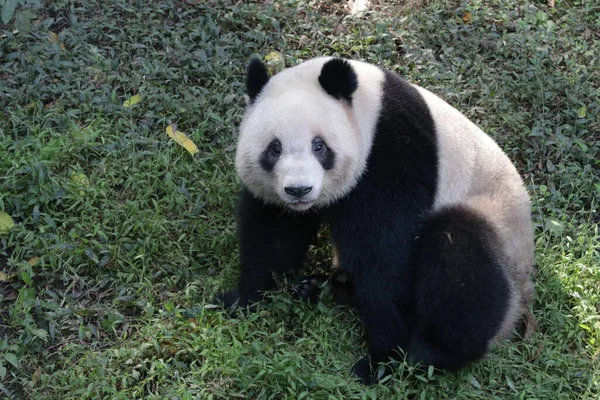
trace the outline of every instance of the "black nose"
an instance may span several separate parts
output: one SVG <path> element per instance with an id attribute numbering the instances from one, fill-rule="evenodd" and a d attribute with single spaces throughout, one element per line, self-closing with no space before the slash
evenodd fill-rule
<path id="1" fill-rule="evenodd" d="M 297 198 L 300 198 L 311 192 L 312 188 L 313 187 L 303 186 L 300 186 L 296 187 L 285 187 L 284 189 L 286 193 Z"/>

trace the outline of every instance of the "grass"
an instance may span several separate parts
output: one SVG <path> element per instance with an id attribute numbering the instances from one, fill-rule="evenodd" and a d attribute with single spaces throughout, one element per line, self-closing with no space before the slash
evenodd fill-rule
<path id="1" fill-rule="evenodd" d="M 12 398 L 61 399 L 84 398 L 259 399 L 394 398 L 427 399 L 450 398 L 595 399 L 600 396 L 600 238 L 597 207 L 600 202 L 600 52 L 600 7 L 596 2 L 558 1 L 554 10 L 539 2 L 508 0 L 497 3 L 439 1 L 420 6 L 393 5 L 356 18 L 343 16 L 332 2 L 248 2 L 92 1 L 57 0 L 21 14 L 18 35 L 5 25 L 0 49 L 0 211 L 12 216 L 16 226 L 0 236 L 0 358 L 0 393 Z M 280 293 L 272 294 L 276 301 L 256 313 L 229 320 L 219 311 L 204 307 L 215 293 L 234 285 L 238 269 L 233 210 L 238 184 L 233 167 L 234 145 L 244 103 L 244 66 L 252 55 L 270 56 L 273 70 L 319 55 L 333 54 L 362 59 L 390 68 L 446 98 L 492 135 L 516 163 L 532 195 L 536 229 L 537 267 L 535 313 L 540 326 L 530 340 L 505 343 L 482 361 L 454 375 L 434 370 L 421 372 L 401 363 L 385 383 L 365 389 L 349 376 L 348 369 L 366 351 L 359 322 L 351 310 L 334 306 L 327 296 L 317 307 L 301 304 Z M 164 128 L 175 122 L 200 148 L 194 158 L 168 138 Z M 328 263 L 323 246 L 315 248 L 311 266 Z M 124 101 L 140 93 L 141 103 L 124 108 Z"/>

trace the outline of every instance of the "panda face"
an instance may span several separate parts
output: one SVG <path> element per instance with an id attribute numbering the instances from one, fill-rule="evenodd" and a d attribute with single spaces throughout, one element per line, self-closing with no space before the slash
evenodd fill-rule
<path id="1" fill-rule="evenodd" d="M 381 105 L 383 72 L 375 66 L 364 63 L 329 57 L 322 57 L 307 61 L 269 77 L 266 67 L 256 58 L 249 63 L 246 84 L 249 102 L 240 128 L 236 156 L 236 170 L 244 186 L 256 197 L 266 202 L 282 206 L 289 210 L 300 211 L 327 206 L 346 195 L 354 188 L 365 169 Z"/>
<path id="2" fill-rule="evenodd" d="M 355 149 L 359 148 L 357 131 L 352 122 L 348 106 L 322 92 L 315 77 L 315 85 L 299 87 L 289 86 L 289 82 L 279 81 L 277 75 L 269 82 L 267 95 L 249 108 L 242 124 L 236 157 L 237 172 L 242 181 L 253 194 L 265 201 L 283 206 L 294 211 L 305 211 L 311 208 L 327 205 L 342 195 L 347 182 L 351 181 L 352 164 L 359 156 Z"/>
<path id="3" fill-rule="evenodd" d="M 322 137 L 316 135 L 309 144 L 306 137 L 299 140 L 286 140 L 287 145 L 284 149 L 282 141 L 276 138 L 271 141 L 260 157 L 260 166 L 267 172 L 272 173 L 277 183 L 274 188 L 281 200 L 291 209 L 301 211 L 308 209 L 319 199 L 323 182 L 323 176 L 327 170 L 331 170 L 335 164 L 335 154 Z"/>

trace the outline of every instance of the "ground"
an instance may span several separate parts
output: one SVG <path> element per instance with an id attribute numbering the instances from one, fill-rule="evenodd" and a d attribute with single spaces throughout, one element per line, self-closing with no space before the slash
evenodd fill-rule
<path id="1" fill-rule="evenodd" d="M 600 50 L 600 6 L 594 1 L 558 1 L 553 9 L 541 1 L 483 1 L 375 2 L 376 9 L 365 16 L 348 16 L 336 2 L 258 1 L 91 1 L 59 0 L 22 12 L 18 34 L 12 25 L 0 26 L 0 213 L 15 222 L 10 231 L 0 228 L 0 393 L 13 398 L 57 399 L 82 398 L 264 399 L 385 398 L 435 399 L 450 398 L 597 399 L 600 395 L 600 251 L 597 208 L 600 200 Z M 388 67 L 445 98 L 493 136 L 516 164 L 532 196 L 536 242 L 537 292 L 533 310 L 540 326 L 528 340 L 505 343 L 484 360 L 454 375 L 431 369 L 423 372 L 398 362 L 394 375 L 375 387 L 363 388 L 347 372 L 366 351 L 360 324 L 351 310 L 335 306 L 326 292 L 318 307 L 298 303 L 285 293 L 273 293 L 275 301 L 258 312 L 231 319 L 209 305 L 213 294 L 234 285 L 238 270 L 233 211 L 238 185 L 233 165 L 237 129 L 244 107 L 244 66 L 253 54 L 268 60 L 273 71 L 314 56 L 331 54 L 357 58 Z M 195 142 L 199 150 L 193 156 L 164 133 L 171 123 Z M 324 244 L 314 246 L 307 271 L 330 263 Z"/>

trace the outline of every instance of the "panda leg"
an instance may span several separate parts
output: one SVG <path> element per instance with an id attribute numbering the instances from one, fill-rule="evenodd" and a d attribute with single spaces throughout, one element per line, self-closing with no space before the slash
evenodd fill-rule
<path id="1" fill-rule="evenodd" d="M 412 361 L 451 370 L 458 369 L 484 356 L 491 340 L 500 330 L 508 312 L 511 293 L 509 283 L 505 275 L 498 252 L 500 247 L 495 232 L 485 219 L 468 208 L 455 206 L 436 213 L 427 218 L 421 228 L 415 249 L 416 290 L 415 297 L 417 327 L 407 348 L 407 358 Z"/>
<path id="2" fill-rule="evenodd" d="M 414 275 L 410 261 L 410 245 L 413 234 L 413 220 L 404 212 L 399 212 L 400 217 L 379 221 L 370 209 L 378 210 L 380 206 L 374 207 L 372 202 L 365 202 L 347 210 L 349 215 L 340 218 L 332 228 L 332 240 L 340 250 L 339 255 L 339 267 L 352 281 L 356 308 L 365 331 L 369 352 L 368 356 L 358 361 L 352 369 L 352 373 L 364 384 L 374 383 L 374 371 L 378 363 L 403 358 L 400 349 L 407 346 L 414 328 Z M 368 208 L 364 208 L 364 204 L 369 204 Z"/>
<path id="3" fill-rule="evenodd" d="M 402 274 L 389 274 L 378 268 L 376 273 L 367 274 L 360 277 L 355 283 L 356 303 L 359 316 L 365 329 L 370 356 L 361 358 L 353 367 L 352 372 L 363 384 L 368 385 L 376 382 L 375 372 L 379 363 L 385 363 L 393 359 L 400 360 L 404 357 L 399 349 L 405 349 L 409 341 L 414 324 L 414 319 L 412 303 L 412 280 L 407 277 L 402 278 Z M 389 368 L 385 366 L 384 375 L 391 372 Z"/>
<path id="4" fill-rule="evenodd" d="M 331 291 L 333 298 L 333 300 L 336 304 L 351 307 L 355 307 L 357 304 L 354 289 L 354 284 L 349 281 L 344 282 L 334 281 L 331 284 Z"/>
<path id="5" fill-rule="evenodd" d="M 272 273 L 281 273 L 301 267 L 309 245 L 316 236 L 320 221 L 319 217 L 314 213 L 298 213 L 284 212 L 279 208 L 265 204 L 253 196 L 244 189 L 239 200 L 238 217 L 240 260 L 241 267 L 238 288 L 219 296 L 228 309 L 235 303 L 242 306 L 262 300 L 262 292 L 273 289 L 276 285 Z"/>

